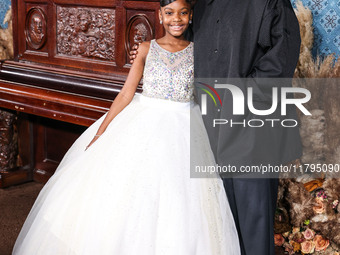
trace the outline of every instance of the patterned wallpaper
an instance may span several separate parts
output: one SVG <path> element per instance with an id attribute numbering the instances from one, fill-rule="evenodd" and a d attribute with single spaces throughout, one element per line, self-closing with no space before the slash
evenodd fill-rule
<path id="1" fill-rule="evenodd" d="M 7 28 L 8 23 L 4 24 L 3 23 L 3 22 L 5 15 L 9 8 L 11 4 L 11 1 L 9 0 L 0 0 L 0 27 L 5 28 Z"/>
<path id="2" fill-rule="evenodd" d="M 302 0 L 303 4 L 311 10 L 314 18 L 313 24 L 314 26 L 314 32 L 315 36 L 313 52 L 314 56 L 317 54 L 322 55 L 327 55 L 333 53 L 340 57 L 340 0 Z M 3 28 L 7 28 L 7 24 L 3 24 L 3 20 L 6 13 L 10 6 L 10 0 L 0 0 L 0 26 Z M 297 0 L 290 0 L 294 5 Z"/>
<path id="3" fill-rule="evenodd" d="M 314 40 L 313 55 L 319 54 L 320 55 L 328 55 L 334 53 L 338 56 L 340 56 L 340 0 L 302 0 L 303 4 L 307 7 L 312 11 L 313 19 L 314 33 L 315 37 Z M 294 5 L 297 0 L 291 0 Z"/>

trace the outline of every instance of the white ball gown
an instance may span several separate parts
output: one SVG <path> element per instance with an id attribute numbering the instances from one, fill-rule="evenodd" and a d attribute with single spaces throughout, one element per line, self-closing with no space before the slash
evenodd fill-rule
<path id="1" fill-rule="evenodd" d="M 83 133 L 67 152 L 55 173 L 41 191 L 27 218 L 14 246 L 13 254 L 38 255 L 217 255 L 240 255 L 238 236 L 221 179 L 217 176 L 213 178 L 190 178 L 190 164 L 211 165 L 215 163 L 201 116 L 199 107 L 193 101 L 193 43 L 181 51 L 173 53 L 165 50 L 152 39 L 144 70 L 143 83 L 143 94 L 135 96 L 131 103 L 112 121 L 99 139 L 85 152 L 85 148 L 93 138 L 103 120 L 104 116 L 97 121 Z"/>

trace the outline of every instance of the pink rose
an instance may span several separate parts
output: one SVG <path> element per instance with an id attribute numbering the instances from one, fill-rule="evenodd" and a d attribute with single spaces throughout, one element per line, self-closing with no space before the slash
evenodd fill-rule
<path id="1" fill-rule="evenodd" d="M 319 198 L 315 198 L 315 201 L 317 205 L 315 206 L 313 206 L 313 211 L 318 214 L 321 214 L 325 212 L 325 206 L 321 199 Z"/>
<path id="2" fill-rule="evenodd" d="M 304 236 L 304 237 L 306 240 L 310 240 L 314 238 L 315 234 L 315 232 L 309 228 L 308 228 L 303 232 L 302 232 Z"/>
<path id="3" fill-rule="evenodd" d="M 314 241 L 315 245 L 315 250 L 317 251 L 321 251 L 326 249 L 329 245 L 329 240 L 324 239 L 321 235 L 316 235 L 313 241 Z"/>
<path id="4" fill-rule="evenodd" d="M 285 241 L 284 237 L 280 234 L 274 234 L 274 242 L 276 246 L 282 246 Z"/>
<path id="5" fill-rule="evenodd" d="M 313 241 L 305 241 L 301 243 L 301 252 L 305 254 L 310 254 L 314 252 L 315 246 L 315 245 Z"/>

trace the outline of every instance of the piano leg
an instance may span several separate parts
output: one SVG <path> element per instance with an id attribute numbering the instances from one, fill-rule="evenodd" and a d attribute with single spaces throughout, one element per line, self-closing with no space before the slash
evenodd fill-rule
<path id="1" fill-rule="evenodd" d="M 33 164 L 30 149 L 30 141 L 32 137 L 32 128 L 31 128 L 28 120 L 24 118 L 18 118 L 19 114 L 13 111 L 1 109 L 0 112 L 0 134 L 1 132 L 0 141 L 0 188 L 2 188 L 32 180 L 32 174 Z"/>

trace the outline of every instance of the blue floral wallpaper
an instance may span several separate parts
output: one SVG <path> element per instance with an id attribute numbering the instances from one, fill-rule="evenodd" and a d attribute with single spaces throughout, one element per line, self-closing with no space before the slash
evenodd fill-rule
<path id="1" fill-rule="evenodd" d="M 7 28 L 8 23 L 4 24 L 3 23 L 5 15 L 9 8 L 11 4 L 11 1 L 9 0 L 0 0 L 0 26 L 3 28 Z"/>
<path id="2" fill-rule="evenodd" d="M 316 54 L 323 55 L 327 55 L 333 53 L 340 57 L 340 0 L 302 0 L 303 4 L 311 10 L 313 15 L 314 21 L 313 20 L 315 38 L 314 42 L 313 55 L 316 56 Z M 0 26 L 3 28 L 7 28 L 7 24 L 3 24 L 4 17 L 6 13 L 10 6 L 10 0 L 0 0 Z M 294 6 L 297 0 L 291 0 L 291 1 Z"/>

